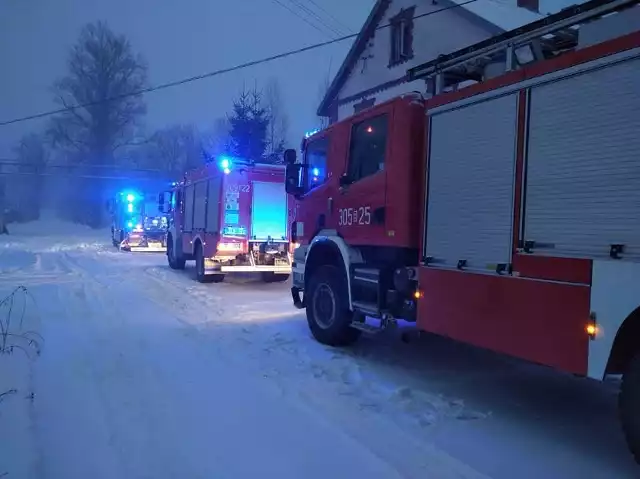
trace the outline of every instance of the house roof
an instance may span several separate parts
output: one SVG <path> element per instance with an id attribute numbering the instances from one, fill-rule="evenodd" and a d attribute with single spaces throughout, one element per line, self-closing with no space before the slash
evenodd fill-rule
<path id="1" fill-rule="evenodd" d="M 487 30 L 489 34 L 496 35 L 540 19 L 541 15 L 516 6 L 502 3 L 496 0 L 483 0 L 465 4 L 468 0 L 438 0 L 441 9 L 450 9 L 464 17 L 469 21 Z M 347 79 L 352 69 L 365 49 L 369 41 L 374 34 L 382 18 L 391 4 L 393 0 L 377 0 L 358 35 L 354 41 L 341 66 L 329 87 L 317 111 L 318 116 L 327 116 L 328 111 L 331 101 L 335 98 Z M 461 8 L 455 8 L 457 4 Z"/>

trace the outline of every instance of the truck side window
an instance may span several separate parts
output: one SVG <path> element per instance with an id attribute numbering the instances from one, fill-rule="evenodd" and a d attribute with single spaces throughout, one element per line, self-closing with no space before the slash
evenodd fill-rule
<path id="1" fill-rule="evenodd" d="M 388 125 L 387 114 L 371 118 L 353 125 L 352 130 L 348 170 L 348 177 L 354 182 L 383 170 L 384 168 L 387 134 Z"/>
<path id="2" fill-rule="evenodd" d="M 308 143 L 306 147 L 306 157 L 305 159 L 308 166 L 306 170 L 306 179 L 307 191 L 309 191 L 325 182 L 327 178 L 327 157 L 329 145 L 328 137 L 325 137 Z"/>

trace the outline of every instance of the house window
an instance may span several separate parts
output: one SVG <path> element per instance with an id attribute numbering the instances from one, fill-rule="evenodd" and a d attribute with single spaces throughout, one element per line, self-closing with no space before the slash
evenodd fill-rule
<path id="1" fill-rule="evenodd" d="M 314 141 L 307 144 L 306 149 L 306 162 L 308 166 L 306 170 L 306 177 L 307 191 L 309 191 L 325 182 L 327 178 L 327 160 L 329 144 L 328 138 L 325 137 Z"/>
<path id="2" fill-rule="evenodd" d="M 397 65 L 407 61 L 413 57 L 413 32 L 414 24 L 413 19 L 415 11 L 415 7 L 402 10 L 398 15 L 390 19 L 390 35 L 391 43 L 389 67 Z"/>
<path id="3" fill-rule="evenodd" d="M 355 124 L 352 129 L 348 171 L 348 176 L 351 182 L 356 182 L 361 179 L 372 175 L 384 169 L 388 123 L 387 115 L 380 115 Z"/>

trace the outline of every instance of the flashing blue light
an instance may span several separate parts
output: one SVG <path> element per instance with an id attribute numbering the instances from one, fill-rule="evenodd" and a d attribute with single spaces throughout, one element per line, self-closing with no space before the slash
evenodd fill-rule
<path id="1" fill-rule="evenodd" d="M 127 206 L 127 210 L 130 214 L 131 213 L 134 211 L 133 208 L 133 204 L 131 203 L 130 202 Z"/>
<path id="2" fill-rule="evenodd" d="M 130 193 L 131 194 L 128 194 L 126 198 L 128 202 L 132 202 L 135 201 L 136 198 L 135 195 Z"/>
<path id="3" fill-rule="evenodd" d="M 231 170 L 228 168 L 224 168 L 224 170 L 223 170 L 225 174 L 229 174 Z"/>
<path id="4" fill-rule="evenodd" d="M 218 164 L 220 168 L 221 169 L 226 173 L 224 174 L 228 174 L 232 166 L 232 160 L 228 157 L 223 156 L 219 158 Z"/>
<path id="5" fill-rule="evenodd" d="M 313 168 L 312 171 L 313 176 L 318 177 L 319 175 L 319 169 L 317 168 Z"/>
<path id="6" fill-rule="evenodd" d="M 305 138 L 308 138 L 314 135 L 320 131 L 320 129 L 316 129 L 309 131 L 305 133 Z"/>
<path id="7" fill-rule="evenodd" d="M 129 228 L 133 228 L 133 223 L 134 222 L 130 221 L 127 223 L 127 227 Z"/>

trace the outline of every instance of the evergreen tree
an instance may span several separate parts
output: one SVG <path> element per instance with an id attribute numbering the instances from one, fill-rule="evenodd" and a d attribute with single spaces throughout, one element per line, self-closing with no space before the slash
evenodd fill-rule
<path id="1" fill-rule="evenodd" d="M 230 129 L 231 147 L 235 156 L 251 162 L 258 162 L 262 160 L 264 155 L 267 144 L 267 130 L 269 122 L 268 111 L 261 105 L 262 95 L 255 87 L 253 90 L 248 91 L 244 88 L 238 98 L 233 102 L 233 111 L 229 117 Z"/>

